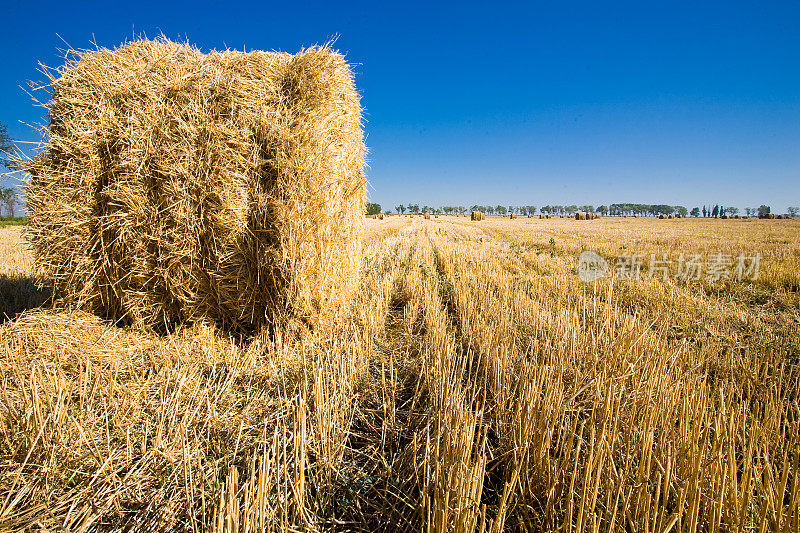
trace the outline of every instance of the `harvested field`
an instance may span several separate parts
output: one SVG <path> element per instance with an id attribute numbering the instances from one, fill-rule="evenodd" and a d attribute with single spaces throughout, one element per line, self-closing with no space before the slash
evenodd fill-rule
<path id="1" fill-rule="evenodd" d="M 4 531 L 72 530 L 379 531 L 552 531 L 556 530 L 703 531 L 797 531 L 800 526 L 800 220 L 711 220 L 602 217 L 581 225 L 570 219 L 488 217 L 479 225 L 463 217 L 393 217 L 366 221 L 360 289 L 351 316 L 331 333 L 289 338 L 259 335 L 249 342 L 235 341 L 209 324 L 197 324 L 160 335 L 133 327 L 119 327 L 83 312 L 38 308 L 34 297 L 0 327 L 0 465 L 0 528 Z M 677 279 L 677 260 L 662 273 L 650 259 L 760 254 L 759 275 L 754 279 Z M 17 228 L 0 229 L 0 274 L 10 281 L 1 290 L 34 290 L 26 281 L 39 278 Z M 613 264 L 621 257 L 640 257 L 642 277 L 582 282 L 576 272 L 577 256 L 588 249 Z"/>

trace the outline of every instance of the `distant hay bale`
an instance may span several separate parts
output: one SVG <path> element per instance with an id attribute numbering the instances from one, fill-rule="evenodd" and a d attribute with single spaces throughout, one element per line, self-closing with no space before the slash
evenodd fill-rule
<path id="1" fill-rule="evenodd" d="M 749 219 L 750 217 L 746 215 L 745 215 L 740 218 L 744 219 Z"/>
<path id="2" fill-rule="evenodd" d="M 666 215 L 662 214 L 661 214 L 657 217 L 660 219 L 665 219 L 667 218 Z"/>
<path id="3" fill-rule="evenodd" d="M 776 217 L 776 215 L 772 213 L 765 213 L 767 214 L 759 215 L 759 218 L 764 219 L 775 219 Z"/>
<path id="4" fill-rule="evenodd" d="M 577 212 L 575 215 L 575 219 L 578 220 L 587 220 L 587 216 L 585 212 Z"/>
<path id="5" fill-rule="evenodd" d="M 783 215 L 778 215 L 774 218 L 779 219 L 783 219 L 786 217 Z"/>
<path id="6" fill-rule="evenodd" d="M 45 152 L 25 165 L 32 177 L 26 191 L 30 220 L 27 236 L 39 262 L 52 276 L 57 296 L 67 305 L 85 309 L 107 318 L 166 330 L 183 323 L 210 321 L 227 331 L 249 333 L 268 325 L 272 330 L 292 324 L 314 327 L 330 324 L 358 290 L 364 224 L 365 178 L 360 99 L 344 56 L 325 47 L 314 47 L 297 54 L 225 51 L 205 54 L 190 46 L 161 39 L 136 41 L 114 50 L 71 52 L 64 67 L 50 75 L 49 126 Z"/>
<path id="7" fill-rule="evenodd" d="M 729 218 L 728 215 L 723 215 L 719 218 L 723 219 L 727 219 Z"/>
<path id="8" fill-rule="evenodd" d="M 381 213 L 377 215 L 377 218 L 381 220 L 383 220 L 385 217 L 385 215 Z"/>
<path id="9" fill-rule="evenodd" d="M 518 216 L 519 215 L 513 213 L 509 215 L 509 218 L 512 219 L 516 219 Z"/>
<path id="10" fill-rule="evenodd" d="M 674 219 L 674 215 L 671 215 L 671 214 L 666 217 L 669 219 Z"/>
<path id="11" fill-rule="evenodd" d="M 471 214 L 471 220 L 474 221 L 478 221 L 483 220 L 485 219 L 485 215 L 483 212 L 479 211 L 472 211 Z"/>

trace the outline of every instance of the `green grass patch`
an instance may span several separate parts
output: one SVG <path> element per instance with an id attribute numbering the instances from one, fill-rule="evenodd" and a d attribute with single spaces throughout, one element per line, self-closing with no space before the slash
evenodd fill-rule
<path id="1" fill-rule="evenodd" d="M 13 217 L 7 216 L 5 217 L 0 217 L 0 228 L 3 228 L 7 226 L 20 225 L 26 225 L 30 219 L 27 216 L 23 217 Z"/>

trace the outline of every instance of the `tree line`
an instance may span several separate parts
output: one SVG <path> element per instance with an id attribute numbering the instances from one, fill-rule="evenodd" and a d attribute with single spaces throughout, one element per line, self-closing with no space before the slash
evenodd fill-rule
<path id="1" fill-rule="evenodd" d="M 366 214 L 371 215 L 381 213 L 390 214 L 394 213 L 403 214 L 465 214 L 471 211 L 478 211 L 491 215 L 506 215 L 510 214 L 527 215 L 534 215 L 538 213 L 552 215 L 573 215 L 578 212 L 596 213 L 603 216 L 650 216 L 669 215 L 716 218 L 724 216 L 737 216 L 740 212 L 739 208 L 720 205 L 695 207 L 690 210 L 680 205 L 617 203 L 597 206 L 589 205 L 547 205 L 539 207 L 533 205 L 509 206 L 500 205 L 444 206 L 435 207 L 427 205 L 413 204 L 402 204 L 395 206 L 394 210 L 383 210 L 380 204 L 367 203 Z M 762 205 L 758 207 L 745 207 L 746 216 L 762 216 L 771 212 L 770 206 Z M 795 218 L 800 212 L 799 207 L 787 207 L 787 214 Z"/>

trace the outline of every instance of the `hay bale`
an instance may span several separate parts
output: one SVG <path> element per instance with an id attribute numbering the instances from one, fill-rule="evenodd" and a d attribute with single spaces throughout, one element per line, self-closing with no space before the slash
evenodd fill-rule
<path id="1" fill-rule="evenodd" d="M 667 218 L 666 215 L 662 214 L 661 214 L 657 217 L 660 219 L 665 219 Z"/>
<path id="2" fill-rule="evenodd" d="M 519 215 L 513 213 L 509 215 L 509 218 L 512 219 L 516 219 L 518 216 Z"/>
<path id="3" fill-rule="evenodd" d="M 39 262 L 52 276 L 57 296 L 65 303 L 117 320 L 148 325 L 160 330 L 184 323 L 211 321 L 227 331 L 250 333 L 268 325 L 271 329 L 301 322 L 313 327 L 329 324 L 353 297 L 358 287 L 364 223 L 365 180 L 361 110 L 351 71 L 343 56 L 327 48 L 311 48 L 297 54 L 225 51 L 204 54 L 193 47 L 161 39 L 136 41 L 114 50 L 75 52 L 50 79 L 49 128 L 45 153 L 25 165 L 32 177 L 27 192 L 30 221 L 28 237 Z"/>
<path id="4" fill-rule="evenodd" d="M 575 215 L 575 219 L 578 220 L 587 220 L 587 217 L 585 212 L 577 212 Z"/>
<path id="5" fill-rule="evenodd" d="M 740 218 L 744 219 L 749 219 L 750 217 L 746 215 L 745 215 Z"/>
<path id="6" fill-rule="evenodd" d="M 424 217 L 425 220 L 429 220 L 431 219 L 431 215 L 427 214 L 425 214 Z"/>
<path id="7" fill-rule="evenodd" d="M 377 218 L 380 220 L 384 220 L 385 216 L 385 215 L 381 213 L 377 215 Z"/>
<path id="8" fill-rule="evenodd" d="M 670 219 L 674 219 L 674 215 L 668 215 L 668 217 L 666 218 Z"/>
<path id="9" fill-rule="evenodd" d="M 471 220 L 473 221 L 477 221 L 484 220 L 486 215 L 482 212 L 478 211 L 472 211 L 471 214 Z"/>
<path id="10" fill-rule="evenodd" d="M 786 217 L 783 215 L 778 215 L 774 218 L 779 219 L 783 219 Z"/>

